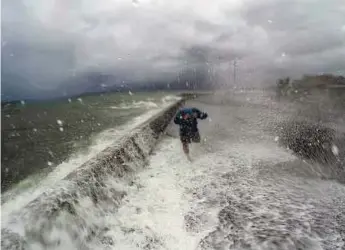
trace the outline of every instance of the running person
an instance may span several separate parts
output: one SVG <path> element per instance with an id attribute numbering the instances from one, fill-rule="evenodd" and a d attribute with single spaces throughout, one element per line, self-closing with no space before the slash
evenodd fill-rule
<path id="1" fill-rule="evenodd" d="M 206 119 L 208 115 L 204 112 L 202 112 L 196 108 L 184 108 L 180 110 L 179 110 L 176 115 L 174 119 L 174 123 L 180 126 L 180 139 L 182 143 L 184 152 L 187 156 L 189 159 L 189 145 L 191 142 L 198 143 L 200 142 L 200 136 L 197 125 L 198 124 L 197 119 Z"/>

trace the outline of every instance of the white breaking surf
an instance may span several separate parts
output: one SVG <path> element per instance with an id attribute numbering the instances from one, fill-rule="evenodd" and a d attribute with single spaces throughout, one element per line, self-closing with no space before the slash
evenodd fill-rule
<path id="1" fill-rule="evenodd" d="M 209 158 L 208 164 L 211 160 L 208 156 L 197 159 L 191 164 L 183 154 L 179 140 L 169 138 L 165 138 L 160 144 L 155 155 L 152 156 L 150 166 L 142 172 L 137 175 L 134 180 L 134 188 L 129 191 L 118 211 L 114 214 L 109 214 L 105 220 L 107 223 L 106 227 L 110 229 L 106 236 L 114 240 L 114 245 L 112 249 L 132 250 L 135 249 L 195 249 L 201 238 L 205 236 L 205 232 L 196 233 L 191 231 L 186 224 L 186 216 L 189 213 L 194 202 L 202 202 L 202 200 L 194 199 L 192 190 L 196 188 L 200 188 L 200 181 L 196 178 L 204 173 L 201 173 L 206 170 L 199 163 L 206 162 L 206 158 Z M 207 212 L 207 221 L 204 221 L 206 233 L 215 223 L 218 207 L 211 209 Z M 95 244 L 91 248 L 98 249 L 102 249 L 102 245 Z M 213 178 L 209 176 L 211 178 L 205 180 L 202 184 L 207 184 Z"/>
<path id="2" fill-rule="evenodd" d="M 69 250 L 78 249 L 164 250 L 230 250 L 279 250 L 283 249 L 290 250 L 313 249 L 339 250 L 344 248 L 344 200 L 345 187 L 333 180 L 321 179 L 315 166 L 305 164 L 284 148 L 279 147 L 275 139 L 277 135 L 269 129 L 270 123 L 276 119 L 275 112 L 271 106 L 261 106 L 259 102 L 251 106 L 238 100 L 226 106 L 217 105 L 216 100 L 207 99 L 197 103 L 189 103 L 207 111 L 212 119 L 200 123 L 201 136 L 207 140 L 200 144 L 193 144 L 191 148 L 192 164 L 184 156 L 179 138 L 172 135 L 163 139 L 150 159 L 149 166 L 130 179 L 124 180 L 110 177 L 105 184 L 110 196 L 120 193 L 127 193 L 118 204 L 116 199 L 93 204 L 89 199 L 79 201 L 73 214 L 60 217 L 54 223 L 54 231 L 44 237 L 49 239 L 53 249 Z M 28 239 L 31 249 L 42 250 Z"/>
<path id="3" fill-rule="evenodd" d="M 217 215 L 226 201 L 224 196 L 230 187 L 222 180 L 221 176 L 232 171 L 237 168 L 250 168 L 252 163 L 259 159 L 275 160 L 289 159 L 293 158 L 289 153 L 282 151 L 274 154 L 271 148 L 263 149 L 258 145 L 250 145 L 246 147 L 234 144 L 231 151 L 226 148 L 215 153 L 209 152 L 207 142 L 202 145 L 192 145 L 191 154 L 194 162 L 189 162 L 182 151 L 179 139 L 165 138 L 161 143 L 152 157 L 150 166 L 135 177 L 134 184 L 135 188 L 130 191 L 116 214 L 109 214 L 105 220 L 109 229 L 107 236 L 113 240 L 113 249 L 133 250 L 146 249 L 189 250 L 198 248 L 201 240 L 215 229 L 218 223 Z M 90 248 L 103 249 L 101 245 L 96 244 Z M 229 155 L 232 150 L 232 156 Z"/>
<path id="4" fill-rule="evenodd" d="M 345 246 L 342 238 L 343 210 L 345 187 L 337 182 L 319 179 L 316 166 L 305 164 L 286 149 L 279 147 L 275 139 L 277 135 L 264 132 L 271 119 L 276 119 L 270 114 L 258 114 L 257 107 L 236 106 L 220 110 L 218 106 L 204 105 L 198 102 L 198 107 L 206 108 L 212 118 L 209 123 L 200 122 L 202 135 L 207 141 L 199 145 L 192 145 L 191 151 L 193 162 L 189 162 L 184 155 L 178 138 L 165 138 L 158 147 L 149 167 L 135 177 L 133 187 L 128 192 L 124 202 L 116 213 L 107 215 L 106 220 L 108 245 L 101 241 L 93 241 L 89 249 L 155 249 L 178 250 L 213 249 L 225 250 L 234 249 L 259 250 L 335 249 L 340 250 Z M 267 118 L 261 123 L 262 116 Z"/>
<path id="5" fill-rule="evenodd" d="M 60 164 L 47 175 L 42 178 L 40 175 L 36 175 L 30 176 L 16 185 L 14 187 L 2 194 L 2 199 L 4 201 L 1 207 L 2 226 L 6 225 L 8 219 L 10 214 L 16 212 L 50 188 L 54 187 L 61 180 L 81 165 L 95 156 L 100 152 L 110 146 L 117 143 L 120 138 L 150 118 L 155 115 L 175 101 L 180 99 L 180 97 L 166 96 L 161 99 L 161 105 L 150 110 L 139 116 L 134 118 L 125 124 L 116 128 L 108 129 L 102 132 L 95 137 L 92 144 L 87 149 L 85 152 L 78 152 L 70 156 L 70 159 Z"/>

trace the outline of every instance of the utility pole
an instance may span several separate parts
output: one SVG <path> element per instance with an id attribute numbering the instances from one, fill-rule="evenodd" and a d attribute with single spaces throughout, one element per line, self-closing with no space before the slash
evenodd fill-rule
<path id="1" fill-rule="evenodd" d="M 236 84 L 236 75 L 237 71 L 236 73 L 237 69 L 237 58 L 236 58 L 233 63 L 233 82 L 235 86 Z"/>
<path id="2" fill-rule="evenodd" d="M 236 87 L 237 73 L 237 59 L 236 57 L 233 61 L 232 65 L 233 67 L 233 80 L 231 81 L 231 70 L 229 69 L 229 83 L 231 86 L 231 82 L 232 82 L 233 87 Z"/>
<path id="3" fill-rule="evenodd" d="M 196 68 L 194 68 L 194 75 L 195 73 L 194 80 L 193 88 L 195 91 L 195 89 L 197 85 L 197 75 Z"/>

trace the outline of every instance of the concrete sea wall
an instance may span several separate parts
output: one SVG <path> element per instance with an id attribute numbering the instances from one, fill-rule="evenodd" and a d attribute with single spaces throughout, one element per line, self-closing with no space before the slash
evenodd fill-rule
<path id="1" fill-rule="evenodd" d="M 134 175 L 148 164 L 149 156 L 152 151 L 180 106 L 184 103 L 185 99 L 194 98 L 190 96 L 183 96 L 183 98 L 136 128 L 129 134 L 123 137 L 116 146 L 107 148 L 94 158 L 88 161 L 67 176 L 55 187 L 47 191 L 31 202 L 18 213 L 13 215 L 7 228 L 2 228 L 2 249 L 57 249 L 62 243 L 61 234 L 66 235 L 71 242 L 80 242 L 75 247 L 79 249 L 83 247 L 82 242 L 98 235 L 105 230 L 90 219 L 107 210 L 115 213 L 122 199 L 126 194 L 125 190 L 109 184 L 116 182 L 123 183 L 130 186 Z"/>

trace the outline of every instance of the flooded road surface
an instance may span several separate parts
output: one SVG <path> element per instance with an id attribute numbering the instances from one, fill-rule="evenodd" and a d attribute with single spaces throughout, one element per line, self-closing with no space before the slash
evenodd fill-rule
<path id="1" fill-rule="evenodd" d="M 342 115 L 333 110 L 333 119 L 327 119 L 327 113 L 323 113 L 325 118 L 316 128 L 312 127 L 320 120 L 320 112 L 316 113 L 313 105 L 308 106 L 294 103 L 276 101 L 273 94 L 261 91 L 241 92 L 200 97 L 185 104 L 189 106 L 194 106 L 208 113 L 210 118 L 199 123 L 203 143 L 191 145 L 191 156 L 193 161 L 189 162 L 183 154 L 178 135 L 178 127 L 172 123 L 152 156 L 148 167 L 134 176 L 130 182 L 110 178 L 106 183 L 107 187 L 113 195 L 115 191 L 127 193 L 121 201 L 109 199 L 93 207 L 86 200 L 79 201 L 72 215 L 62 215 L 50 224 L 50 230 L 39 237 L 27 233 L 21 235 L 26 241 L 26 249 L 70 249 L 174 249 L 178 250 L 211 249 L 223 250 L 228 249 L 286 249 L 339 250 L 345 248 L 345 232 L 344 135 Z M 35 231 L 35 226 L 25 222 L 27 232 Z"/>
<path id="2" fill-rule="evenodd" d="M 203 139 L 202 145 L 192 145 L 192 163 L 188 162 L 183 155 L 176 128 L 173 124 L 168 130 L 168 136 L 163 140 L 152 159 L 150 168 L 137 177 L 139 189 L 129 194 L 125 203 L 107 226 L 112 229 L 109 234 L 114 240 L 114 245 L 111 249 L 339 249 L 345 249 L 345 189 L 343 175 L 344 147 L 337 137 L 333 142 L 338 151 L 328 156 L 332 163 L 321 163 L 314 159 L 303 159 L 280 143 L 280 137 L 286 134 L 284 125 L 306 117 L 314 123 L 312 107 L 298 107 L 297 104 L 277 103 L 269 93 L 257 92 L 243 92 L 227 97 L 222 96 L 202 97 L 185 105 L 194 106 L 208 112 L 210 120 L 198 122 Z M 336 129 L 342 124 L 333 124 Z"/>

